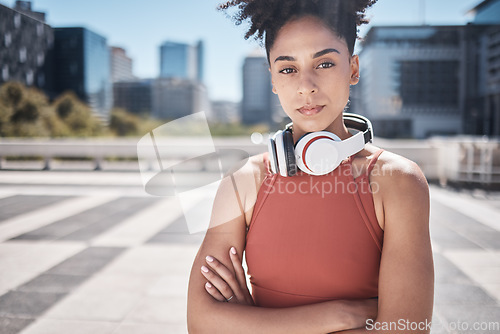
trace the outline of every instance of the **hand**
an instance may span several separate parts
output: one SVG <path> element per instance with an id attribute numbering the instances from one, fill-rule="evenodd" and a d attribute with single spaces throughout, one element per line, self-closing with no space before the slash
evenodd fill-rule
<path id="1" fill-rule="evenodd" d="M 242 266 L 241 261 L 235 248 L 231 247 L 230 252 L 230 257 L 235 274 L 219 261 L 215 258 L 211 256 L 206 256 L 206 261 L 209 267 L 202 266 L 201 272 L 208 281 L 205 285 L 205 288 L 210 295 L 215 299 L 222 302 L 228 302 L 249 305 L 254 305 L 253 300 L 247 288 L 244 270 Z"/>

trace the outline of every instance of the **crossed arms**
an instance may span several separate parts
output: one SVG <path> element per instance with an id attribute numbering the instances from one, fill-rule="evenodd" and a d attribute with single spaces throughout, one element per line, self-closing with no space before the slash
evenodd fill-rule
<path id="1" fill-rule="evenodd" d="M 215 199 L 211 220 L 212 226 L 208 231 L 193 264 L 188 290 L 188 328 L 190 333 L 325 333 L 341 331 L 348 333 L 396 333 L 396 331 L 377 330 L 384 326 L 365 326 L 369 324 L 381 324 L 403 320 L 415 323 L 430 322 L 432 317 L 434 277 L 432 255 L 429 233 L 429 200 L 428 187 L 424 177 L 417 165 L 401 158 L 384 163 L 386 168 L 391 168 L 390 177 L 382 175 L 371 177 L 371 182 L 378 182 L 382 193 L 384 212 L 384 242 L 379 274 L 379 296 L 377 306 L 373 300 L 337 300 L 296 307 L 272 309 L 253 306 L 241 274 L 241 260 L 245 242 L 246 225 L 245 212 L 253 209 L 254 198 L 246 196 L 245 185 L 254 183 L 251 160 L 249 169 L 242 168 L 234 174 L 243 203 L 243 211 L 234 201 L 235 185 L 231 179 L 226 177 L 222 181 Z M 429 333 L 428 329 L 413 331 L 408 328 L 397 331 L 397 333 Z M 234 246 L 238 252 L 232 256 L 229 250 Z M 226 219 L 232 209 L 234 218 Z M 222 302 L 227 298 L 234 294 L 230 302 Z M 207 256 L 212 256 L 212 262 L 207 261 Z M 201 270 L 202 266 L 208 269 L 208 273 Z M 224 222 L 219 218 L 224 214 Z"/>

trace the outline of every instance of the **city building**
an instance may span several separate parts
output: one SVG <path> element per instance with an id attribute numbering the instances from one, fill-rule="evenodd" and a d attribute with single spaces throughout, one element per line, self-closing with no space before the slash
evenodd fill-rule
<path id="1" fill-rule="evenodd" d="M 127 56 L 126 52 L 123 48 L 117 47 L 110 47 L 111 80 L 113 83 L 123 81 L 132 81 L 137 78 L 133 75 L 133 60 Z"/>
<path id="2" fill-rule="evenodd" d="M 203 42 L 199 41 L 196 45 L 191 45 L 183 43 L 179 43 L 170 41 L 165 41 L 160 47 L 160 78 L 176 78 L 194 80 L 201 82 L 203 82 L 203 63 L 204 51 Z"/>
<path id="3" fill-rule="evenodd" d="M 152 116 L 159 119 L 174 119 L 178 118 L 202 111 L 211 114 L 211 110 L 206 87 L 200 82 L 195 80 L 178 78 L 159 78 L 153 81 L 152 92 Z"/>
<path id="4" fill-rule="evenodd" d="M 384 137 L 409 137 L 422 138 L 437 134 L 462 134 L 464 112 L 460 80 L 463 75 L 462 48 L 464 26 L 373 26 L 365 37 L 360 57 L 360 83 L 352 89 L 357 91 L 353 96 L 358 97 L 351 106 L 353 110 L 370 118 L 374 127 L 376 135 Z"/>
<path id="5" fill-rule="evenodd" d="M 230 101 L 211 101 L 212 109 L 212 113 L 210 116 L 209 121 L 215 122 L 226 123 L 236 123 L 241 121 L 239 110 L 239 103 Z"/>
<path id="6" fill-rule="evenodd" d="M 150 115 L 152 111 L 152 102 L 153 98 L 152 93 L 152 89 L 154 81 L 153 79 L 144 79 L 146 80 L 127 81 L 115 82 L 113 85 L 113 95 L 114 107 L 119 107 L 136 114 L 146 115 Z"/>
<path id="7" fill-rule="evenodd" d="M 467 134 L 474 135 L 500 136 L 500 0 L 485 0 L 468 12 L 476 15 L 469 24 L 460 26 L 384 26 L 372 27 L 364 39 L 360 53 L 361 77 L 359 84 L 352 87 L 350 110 L 368 116 L 372 121 L 376 135 L 384 137 L 398 137 L 423 138 L 435 135 Z"/>
<path id="8" fill-rule="evenodd" d="M 276 109 L 275 104 L 276 100 L 272 93 L 271 76 L 268 69 L 269 67 L 266 56 L 259 50 L 255 50 L 244 59 L 243 70 L 243 96 L 241 106 L 241 116 L 243 124 L 251 124 L 264 123 L 269 125 L 274 124 L 275 120 L 273 118 L 274 110 Z"/>
<path id="9" fill-rule="evenodd" d="M 54 43 L 54 32 L 52 28 L 44 22 L 46 14 L 38 12 L 31 12 L 31 3 L 24 1 L 17 1 L 14 9 L 5 6 L 0 4 L 0 85 L 8 81 L 17 81 L 29 86 L 36 86 L 50 95 L 52 88 L 51 63 L 50 59 L 51 55 L 51 50 Z"/>
<path id="10" fill-rule="evenodd" d="M 54 60 L 57 67 L 54 72 L 55 76 L 55 92 L 59 94 L 67 90 L 70 90 L 76 93 L 78 97 L 88 104 L 92 110 L 102 116 L 108 116 L 113 104 L 110 63 L 110 53 L 106 38 L 88 29 L 81 27 L 73 27 L 71 28 L 55 28 Z"/>
<path id="11" fill-rule="evenodd" d="M 468 13 L 474 15 L 474 18 L 472 23 L 477 24 L 500 24 L 500 0 L 485 0 L 480 3 L 470 10 Z"/>

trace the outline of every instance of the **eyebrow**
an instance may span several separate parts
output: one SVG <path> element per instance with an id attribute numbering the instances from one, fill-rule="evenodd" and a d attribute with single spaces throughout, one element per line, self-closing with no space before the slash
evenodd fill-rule
<path id="1" fill-rule="evenodd" d="M 335 53 L 342 54 L 336 49 L 332 48 L 328 48 L 318 52 L 313 55 L 313 59 L 316 58 L 317 58 L 329 53 Z M 274 62 L 281 61 L 295 61 L 295 58 L 290 56 L 280 56 L 276 58 Z"/>

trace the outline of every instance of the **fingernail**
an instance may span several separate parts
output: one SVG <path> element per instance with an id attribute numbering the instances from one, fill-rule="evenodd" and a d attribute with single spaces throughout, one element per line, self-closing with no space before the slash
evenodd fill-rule
<path id="1" fill-rule="evenodd" d="M 214 258 L 210 256 L 206 256 L 206 260 L 209 262 L 213 262 Z"/>
<path id="2" fill-rule="evenodd" d="M 207 267 L 203 266 L 202 265 L 201 269 L 203 272 L 208 273 L 209 271 L 209 269 Z"/>
<path id="3" fill-rule="evenodd" d="M 207 281 L 206 286 L 207 288 L 211 288 L 213 286 L 208 282 Z"/>
<path id="4" fill-rule="evenodd" d="M 237 254 L 235 247 L 231 247 L 231 253 L 235 255 Z"/>

